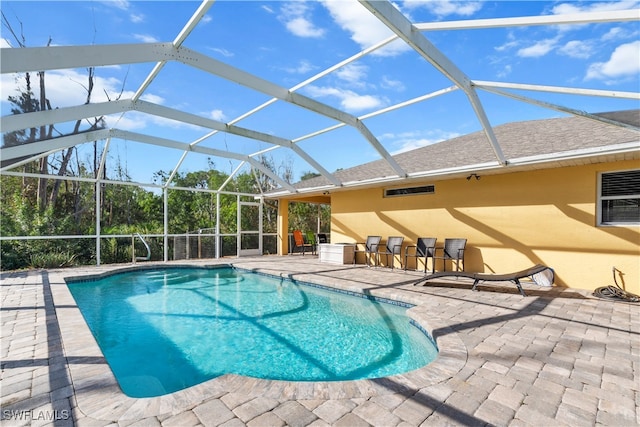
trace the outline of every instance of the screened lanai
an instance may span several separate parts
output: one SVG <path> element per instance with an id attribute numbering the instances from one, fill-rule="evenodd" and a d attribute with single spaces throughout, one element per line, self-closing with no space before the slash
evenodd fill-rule
<path id="1" fill-rule="evenodd" d="M 543 2 L 399 2 L 373 1 L 259 2 L 188 2 L 60 3 L 68 18 L 51 20 L 43 33 L 33 10 L 21 9 L 26 2 L 3 2 L 3 42 L 1 51 L 3 144 L 0 150 L 2 176 L 26 180 L 38 187 L 41 181 L 74 183 L 93 201 L 91 226 L 70 235 L 40 234 L 36 236 L 4 231 L 2 241 L 53 239 L 95 239 L 95 260 L 100 265 L 105 237 L 132 238 L 142 260 L 148 247 L 142 235 L 158 239 L 163 260 L 170 259 L 170 238 L 196 239 L 228 237 L 235 255 L 281 252 L 288 225 L 278 221 L 276 196 L 327 204 L 330 192 L 379 183 L 450 174 L 452 170 L 437 168 L 409 172 L 395 160 L 396 154 L 480 130 L 494 158 L 482 168 L 498 170 L 522 165 L 506 155 L 493 127 L 516 121 L 575 116 L 635 131 L 637 126 L 598 113 L 638 108 L 638 5 L 621 2 L 584 5 Z M 108 231 L 104 206 L 114 187 L 156 196 L 156 220 L 163 232 L 145 232 L 144 227 L 130 227 L 127 234 Z M 207 195 L 208 217 L 197 225 L 171 223 L 178 206 L 187 206 L 176 193 Z M 384 162 L 386 172 L 365 181 L 340 179 L 338 171 L 376 160 Z M 294 184 L 307 176 L 323 178 L 316 188 Z M 453 171 L 461 174 L 476 172 L 479 166 L 472 162 Z M 219 257 L 226 253 L 218 242 L 210 256 Z M 78 33 L 61 31 L 67 25 L 78 26 Z M 19 103 L 23 93 L 31 93 L 32 101 Z M 209 171 L 206 178 L 194 179 L 199 171 Z M 224 212 L 225 199 L 234 212 Z"/>

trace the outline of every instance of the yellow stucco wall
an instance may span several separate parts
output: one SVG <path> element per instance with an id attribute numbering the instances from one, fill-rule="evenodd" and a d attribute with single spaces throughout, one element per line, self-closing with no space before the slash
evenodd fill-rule
<path id="1" fill-rule="evenodd" d="M 440 246 L 447 237 L 460 237 L 468 239 L 465 257 L 467 271 L 504 273 L 518 270 L 540 263 L 550 266 L 556 271 L 556 285 L 591 290 L 603 285 L 613 285 L 613 266 L 620 271 L 616 279 L 627 290 L 640 295 L 640 226 L 596 226 L 597 183 L 598 173 L 637 168 L 637 162 L 618 162 L 609 164 L 600 164 L 497 175 L 481 176 L 480 180 L 460 178 L 453 180 L 425 182 L 420 184 L 435 184 L 435 194 L 384 198 L 382 188 L 337 192 L 332 195 L 332 205 L 331 242 L 363 242 L 367 235 L 382 235 L 384 240 L 389 236 L 396 235 L 405 236 L 405 244 L 415 242 L 416 237 L 437 237 Z"/>
<path id="2" fill-rule="evenodd" d="M 289 248 L 289 243 L 288 234 L 289 230 L 288 221 L 288 216 L 289 204 L 288 200 L 280 200 L 278 204 L 278 222 L 277 226 L 278 234 L 277 238 L 278 254 L 283 255 L 288 254 Z"/>

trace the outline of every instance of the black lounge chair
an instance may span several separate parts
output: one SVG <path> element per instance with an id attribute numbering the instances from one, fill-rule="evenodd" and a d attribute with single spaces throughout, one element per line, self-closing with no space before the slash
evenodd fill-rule
<path id="1" fill-rule="evenodd" d="M 428 238 L 422 237 L 417 239 L 416 245 L 410 245 L 405 248 L 405 252 L 404 269 L 407 269 L 408 262 L 408 258 L 412 257 L 416 258 L 416 271 L 418 268 L 418 258 L 424 258 L 424 272 L 426 273 L 428 268 L 427 267 L 428 258 L 432 258 L 432 272 L 436 271 L 435 270 L 435 262 L 434 258 L 435 254 L 435 247 L 437 238 Z M 410 254 L 410 248 L 415 248 L 415 252 Z"/>
<path id="2" fill-rule="evenodd" d="M 424 285 L 430 280 L 447 277 L 462 277 L 474 279 L 472 290 L 475 291 L 479 282 L 482 281 L 510 281 L 515 283 L 520 293 L 524 297 L 526 295 L 520 283 L 520 279 L 526 277 L 533 276 L 546 270 L 549 270 L 551 274 L 551 278 L 550 282 L 553 283 L 554 279 L 554 274 L 553 269 L 544 265 L 538 264 L 527 269 L 516 272 L 504 274 L 498 274 L 476 273 L 460 271 L 451 271 L 437 272 L 426 276 L 414 283 L 414 285 L 424 281 Z"/>
<path id="3" fill-rule="evenodd" d="M 358 253 L 363 252 L 365 255 L 365 259 L 368 267 L 370 265 L 370 260 L 371 256 L 374 256 L 375 267 L 378 265 L 378 258 L 377 254 L 379 245 L 382 237 L 380 236 L 368 236 L 366 242 L 362 243 L 356 243 L 354 253 L 353 264 L 357 263 L 356 262 L 356 257 Z M 364 248 L 359 249 L 359 244 Z"/>
<path id="4" fill-rule="evenodd" d="M 386 247 L 384 251 L 378 252 L 378 256 L 381 255 L 385 255 L 386 265 L 389 266 L 389 255 L 391 255 L 391 269 L 394 269 L 395 257 L 397 254 L 402 265 L 401 252 L 404 237 L 394 236 L 393 237 L 389 237 L 386 243 Z"/>
<path id="5" fill-rule="evenodd" d="M 446 271 L 446 264 L 448 260 L 455 264 L 455 269 L 464 271 L 464 256 L 467 239 L 459 238 L 445 238 L 444 244 L 444 248 L 436 248 L 436 252 L 434 256 L 434 271 L 435 269 L 435 259 L 443 259 L 443 271 Z M 438 251 L 442 251 L 442 255 L 438 255 Z M 462 269 L 460 269 L 460 263 L 462 263 Z"/>

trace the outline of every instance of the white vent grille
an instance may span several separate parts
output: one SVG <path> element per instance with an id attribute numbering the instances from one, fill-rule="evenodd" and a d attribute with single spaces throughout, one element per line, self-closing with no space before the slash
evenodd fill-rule
<path id="1" fill-rule="evenodd" d="M 405 187 L 401 188 L 385 189 L 384 192 L 384 197 L 389 197 L 408 196 L 412 195 L 433 194 L 435 193 L 435 185 L 424 185 L 426 186 Z"/>

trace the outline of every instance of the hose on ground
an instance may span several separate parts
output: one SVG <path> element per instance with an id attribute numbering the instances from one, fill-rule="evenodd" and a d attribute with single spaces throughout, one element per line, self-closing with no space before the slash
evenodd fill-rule
<path id="1" fill-rule="evenodd" d="M 621 300 L 627 302 L 640 302 L 640 296 L 634 294 L 626 291 L 618 285 L 616 278 L 616 273 L 617 269 L 613 266 L 613 277 L 615 286 L 612 285 L 599 287 L 594 290 L 593 295 L 600 298 L 608 299 Z"/>

